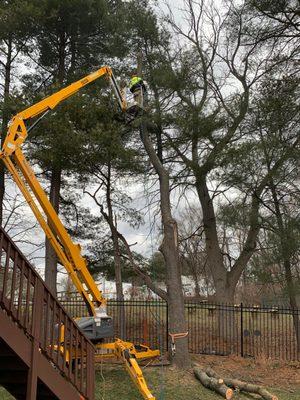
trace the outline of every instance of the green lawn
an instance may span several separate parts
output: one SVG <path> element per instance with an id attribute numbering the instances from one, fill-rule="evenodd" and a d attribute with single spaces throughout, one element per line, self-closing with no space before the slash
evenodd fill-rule
<path id="1" fill-rule="evenodd" d="M 151 389 L 157 400 L 220 400 L 222 398 L 213 392 L 202 387 L 200 383 L 194 379 L 192 373 L 180 373 L 169 368 L 164 368 L 162 371 L 160 367 L 154 368 L 151 367 L 144 370 L 144 374 Z M 114 367 L 104 366 L 102 375 L 99 369 L 96 374 L 96 400 L 141 400 L 142 398 L 122 366 L 118 366 Z M 272 393 L 276 394 L 280 400 L 300 400 L 300 388 L 291 393 L 286 390 L 272 389 Z M 0 388 L 0 400 L 10 400 L 13 398 Z M 255 397 L 237 394 L 235 397 L 236 400 L 244 400 L 255 399 Z"/>
<path id="2" fill-rule="evenodd" d="M 1 386 L 0 389 L 0 400 L 10 400 L 14 398 L 8 394 Z"/>

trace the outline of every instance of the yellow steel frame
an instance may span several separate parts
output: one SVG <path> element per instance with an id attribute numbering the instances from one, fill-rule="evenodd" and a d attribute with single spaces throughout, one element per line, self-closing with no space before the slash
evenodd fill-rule
<path id="1" fill-rule="evenodd" d="M 152 350 L 145 346 L 141 346 L 141 350 L 137 351 L 135 347 L 132 343 L 123 341 L 117 338 L 114 343 L 110 343 L 97 345 L 97 347 L 100 351 L 107 350 L 107 353 L 101 353 L 96 356 L 96 360 L 107 359 L 114 357 L 116 357 L 123 361 L 124 365 L 132 380 L 136 385 L 145 400 L 150 399 L 155 400 L 155 398 L 150 391 L 145 380 L 143 373 L 137 362 L 137 359 L 141 359 L 152 358 L 159 356 L 160 354 L 159 350 Z"/>
<path id="2" fill-rule="evenodd" d="M 121 109 L 126 112 L 126 102 L 117 85 L 110 67 L 106 66 L 55 93 L 14 116 L 9 125 L 9 129 L 0 153 L 0 157 L 9 171 L 53 247 L 60 261 L 64 266 L 78 291 L 82 296 L 88 308 L 90 315 L 96 316 L 97 308 L 106 306 L 106 301 L 96 284 L 88 269 L 86 260 L 81 254 L 80 245 L 73 242 L 36 177 L 33 170 L 23 154 L 21 147 L 28 135 L 28 131 L 26 127 L 25 122 L 56 107 L 61 102 L 74 94 L 88 84 L 103 76 L 108 78 L 117 97 Z M 144 399 L 155 399 L 148 388 L 140 368 L 135 359 L 154 357 L 159 355 L 159 351 L 153 351 L 144 346 L 143 351 L 137 351 L 133 344 L 117 339 L 114 343 L 104 344 L 98 344 L 97 348 L 110 353 L 102 356 L 107 358 L 112 356 L 123 360 L 126 368 L 138 388 Z M 63 339 L 59 350 L 64 352 Z"/>

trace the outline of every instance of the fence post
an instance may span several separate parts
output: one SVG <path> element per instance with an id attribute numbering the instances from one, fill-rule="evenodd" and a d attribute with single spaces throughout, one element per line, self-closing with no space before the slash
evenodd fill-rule
<path id="1" fill-rule="evenodd" d="M 243 328 L 243 304 L 241 301 L 240 308 L 240 324 L 241 328 L 240 335 L 241 348 L 240 349 L 241 357 L 244 357 L 244 350 L 243 333 L 244 329 Z"/>
<path id="2" fill-rule="evenodd" d="M 166 347 L 167 345 L 166 352 L 170 351 L 169 350 L 169 320 L 168 301 L 166 301 Z"/>
<path id="3" fill-rule="evenodd" d="M 31 356 L 30 365 L 27 375 L 26 400 L 35 399 L 37 395 L 38 375 L 37 369 L 38 367 L 38 361 L 39 347 L 41 336 L 41 325 L 43 312 L 44 302 L 44 287 L 42 282 L 36 275 L 33 280 L 35 280 L 33 301 L 32 322 L 32 335 Z M 29 281 L 29 286 L 31 283 Z"/>

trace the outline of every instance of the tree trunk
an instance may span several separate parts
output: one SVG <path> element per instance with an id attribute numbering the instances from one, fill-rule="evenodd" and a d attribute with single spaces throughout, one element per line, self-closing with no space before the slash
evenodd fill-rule
<path id="1" fill-rule="evenodd" d="M 108 212 L 108 221 L 110 228 L 112 236 L 113 247 L 114 257 L 114 267 L 115 273 L 116 291 L 117 299 L 120 303 L 118 310 L 118 318 L 119 332 L 121 337 L 125 337 L 125 316 L 123 303 L 124 299 L 122 278 L 121 261 L 121 252 L 119 244 L 119 237 L 117 227 L 117 221 L 113 214 L 113 209 L 111 195 L 111 166 L 109 161 L 108 166 L 108 170 L 106 186 L 106 200 Z"/>
<path id="2" fill-rule="evenodd" d="M 200 298 L 201 296 L 201 294 L 199 282 L 197 273 L 195 273 L 197 272 L 193 273 L 193 277 L 195 286 L 195 297 Z"/>
<path id="3" fill-rule="evenodd" d="M 227 272 L 224 265 L 223 258 L 219 245 L 216 224 L 216 220 L 213 203 L 210 197 L 206 181 L 206 177 L 202 175 L 198 175 L 196 181 L 196 188 L 202 209 L 203 221 L 206 243 L 207 263 L 212 275 L 216 292 L 216 300 L 219 302 L 227 302 L 231 296 L 227 292 Z"/>
<path id="4" fill-rule="evenodd" d="M 224 301 L 220 302 L 217 300 L 219 305 L 218 308 L 218 313 L 216 314 L 218 319 L 217 328 L 217 334 L 222 342 L 222 347 L 225 354 L 230 354 L 234 353 L 236 349 L 237 337 L 238 334 L 236 316 L 234 305 L 234 296 L 236 285 L 237 284 L 233 283 L 229 284 L 229 280 L 227 279 L 225 287 L 220 287 L 217 292 L 220 297 L 216 297 L 221 299 Z"/>
<path id="5" fill-rule="evenodd" d="M 156 107 L 158 118 L 156 129 L 157 154 L 149 137 L 146 121 L 141 120 L 140 127 L 140 136 L 145 149 L 154 168 L 159 178 L 160 192 L 160 205 L 163 230 L 163 239 L 160 250 L 164 257 L 167 270 L 167 296 L 169 315 L 169 333 L 174 334 L 187 332 L 187 326 L 185 318 L 185 311 L 181 277 L 178 243 L 178 235 L 177 224 L 172 215 L 170 199 L 170 190 L 169 175 L 163 164 L 163 159 L 161 137 L 162 130 L 161 127 L 159 100 L 157 93 L 155 93 Z M 188 349 L 188 338 L 184 337 L 179 339 L 175 340 L 176 352 L 170 352 L 172 363 L 180 368 L 186 368 L 190 367 L 190 357 Z M 138 54 L 138 72 L 142 74 L 142 55 Z"/>
<path id="6" fill-rule="evenodd" d="M 265 186 L 267 181 L 265 177 L 252 197 L 252 201 L 250 219 L 250 226 L 245 244 L 237 260 L 231 270 L 227 270 L 224 263 L 223 256 L 219 243 L 217 231 L 217 226 L 213 202 L 210 196 L 206 180 L 206 175 L 198 172 L 198 175 L 195 171 L 196 179 L 196 188 L 202 210 L 203 218 L 203 223 L 206 242 L 207 263 L 213 278 L 215 289 L 215 300 L 220 303 L 224 303 L 233 304 L 235 291 L 237 285 L 241 275 L 245 268 L 255 249 L 256 239 L 259 231 L 258 220 L 259 196 Z"/>
<path id="7" fill-rule="evenodd" d="M 197 258 L 195 258 L 194 259 L 193 254 L 189 254 L 185 261 L 186 262 L 191 274 L 192 278 L 194 282 L 195 287 L 194 292 L 194 296 L 198 298 L 200 298 L 201 294 L 200 292 L 201 292 L 199 283 L 198 270 L 199 266 L 197 263 Z"/>
<path id="8" fill-rule="evenodd" d="M 106 199 L 108 214 L 107 216 L 112 236 L 113 247 L 114 255 L 114 263 L 115 275 L 116 287 L 117 301 L 124 301 L 123 286 L 122 282 L 121 259 L 121 253 L 119 243 L 119 237 L 117 227 L 117 220 L 115 216 L 114 218 L 113 212 L 113 208 L 111 194 L 111 165 L 108 161 L 108 169 L 106 185 Z"/>
<path id="9" fill-rule="evenodd" d="M 216 293 L 215 298 L 216 302 L 220 303 L 221 304 L 233 304 L 234 302 L 235 289 L 237 284 L 237 282 L 233 282 L 230 280 L 230 276 L 228 272 L 226 272 L 225 277 L 225 282 L 222 281 L 218 282 L 218 285 L 216 285 Z"/>
<path id="10" fill-rule="evenodd" d="M 45 255 L 45 282 L 56 296 L 57 290 L 57 257 L 56 253 L 48 239 L 46 239 L 45 246 L 46 244 Z M 51 177 L 51 181 L 50 194 L 49 199 L 57 214 L 59 211 L 59 202 L 61 183 L 61 170 L 53 168 Z M 51 225 L 49 220 L 48 222 L 50 226 Z"/>
<path id="11" fill-rule="evenodd" d="M 233 390 L 229 388 L 225 385 L 223 380 L 215 377 L 207 376 L 209 375 L 198 367 L 194 367 L 194 373 L 197 379 L 201 382 L 203 386 L 214 391 L 219 394 L 224 398 L 228 400 L 232 399 L 234 394 Z"/>
<path id="12" fill-rule="evenodd" d="M 160 205 L 164 237 L 160 248 L 165 260 L 167 271 L 167 292 L 169 311 L 169 332 L 172 334 L 183 333 L 187 332 L 187 326 L 185 318 L 184 300 L 183 295 L 180 268 L 178 241 L 177 223 L 172 216 L 170 200 L 170 191 L 169 176 L 161 161 L 156 153 L 148 134 L 146 123 L 143 120 L 140 125 L 140 136 L 150 160 L 155 170 L 159 177 L 160 193 Z M 172 354 L 172 363 L 180 368 L 186 368 L 190 366 L 190 358 L 188 350 L 188 338 L 186 337 L 175 340 L 176 350 L 175 354 Z"/>
<path id="13" fill-rule="evenodd" d="M 297 343 L 297 351 L 298 359 L 300 356 L 300 322 L 298 312 L 298 306 L 296 296 L 296 288 L 293 279 L 291 267 L 289 245 L 289 235 L 285 227 L 276 190 L 273 180 L 271 178 L 270 184 L 273 200 L 275 208 L 275 212 L 278 228 L 278 233 L 280 237 L 280 241 L 283 264 L 289 299 L 290 306 L 292 310 L 292 315 L 295 332 Z"/>
<path id="14" fill-rule="evenodd" d="M 268 400 L 278 400 L 277 396 L 273 395 L 266 390 L 266 389 L 261 386 L 249 383 L 235 379 L 225 378 L 221 378 L 214 370 L 210 368 L 206 368 L 205 373 L 210 377 L 220 381 L 222 380 L 227 387 L 233 388 L 237 390 L 250 393 L 254 393 L 260 395 L 263 399 Z"/>
<path id="15" fill-rule="evenodd" d="M 56 253 L 48 239 L 46 237 L 45 246 L 46 244 L 45 255 L 45 281 L 53 292 L 55 295 L 57 292 L 57 263 L 58 261 Z M 62 172 L 61 168 L 54 165 L 53 162 L 52 169 L 50 195 L 49 199 L 52 205 L 57 213 L 59 212 L 60 194 L 61 184 L 61 176 Z M 65 33 L 62 28 L 59 37 L 59 49 L 58 60 L 57 79 L 59 84 L 62 85 L 65 77 L 65 60 L 66 54 L 65 50 L 66 44 L 66 37 Z"/>
<path id="16" fill-rule="evenodd" d="M 119 242 L 118 233 L 114 227 L 111 229 L 114 252 L 114 267 L 115 271 L 116 293 L 116 297 L 119 302 L 118 313 L 118 321 L 119 331 L 120 337 L 124 338 L 126 329 L 125 326 L 125 314 L 124 301 L 123 286 L 122 279 L 121 260 L 121 256 Z"/>
<path id="17" fill-rule="evenodd" d="M 115 229 L 112 229 L 112 237 L 114 252 L 114 267 L 115 271 L 116 291 L 116 298 L 119 302 L 124 300 L 123 288 L 122 277 L 121 265 L 120 248 L 118 238 L 118 234 Z"/>
<path id="18" fill-rule="evenodd" d="M 10 115 L 9 104 L 10 87 L 11 77 L 12 52 L 12 39 L 11 34 L 8 38 L 7 47 L 7 56 L 5 64 L 4 90 L 3 93 L 3 101 L 2 124 L 2 129 L 0 145 L 1 149 L 4 142 L 7 133 L 7 129 Z M 3 223 L 3 206 L 5 191 L 5 167 L 3 163 L 4 162 L 0 162 L 0 227 Z"/>
<path id="19" fill-rule="evenodd" d="M 300 357 L 300 321 L 297 301 L 295 293 L 296 293 L 296 289 L 293 280 L 291 269 L 291 264 L 289 260 L 284 260 L 284 264 L 283 262 L 285 273 L 285 277 L 286 279 L 289 298 L 290 306 L 292 310 L 292 315 L 294 328 L 296 337 L 297 345 L 297 352 L 298 360 Z"/>
<path id="20" fill-rule="evenodd" d="M 173 218 L 163 217 L 164 237 L 160 248 L 165 260 L 167 268 L 167 289 L 169 313 L 169 333 L 182 333 L 187 332 L 187 325 L 185 321 L 185 312 L 181 276 L 180 271 L 178 250 L 177 237 L 177 222 Z M 188 343 L 188 338 L 180 338 L 182 339 L 175 340 L 176 350 L 173 361 L 175 365 L 181 368 L 189 366 Z"/>
<path id="21" fill-rule="evenodd" d="M 122 278 L 121 257 L 121 251 L 119 241 L 121 236 L 118 230 L 117 223 L 117 219 L 113 212 L 113 207 L 111 195 L 111 164 L 108 160 L 107 169 L 108 167 L 107 175 L 103 175 L 104 179 L 100 187 L 104 184 L 106 192 L 105 194 L 106 198 L 106 203 L 107 211 L 105 211 L 103 205 L 94 198 L 100 209 L 101 213 L 108 225 L 110 229 L 113 248 L 114 264 L 115 279 L 116 289 L 116 298 L 119 302 L 118 313 L 118 326 L 119 330 L 118 333 L 120 337 L 125 337 L 126 328 L 125 325 L 125 315 L 123 286 Z"/>
<path id="22" fill-rule="evenodd" d="M 132 285 L 130 295 L 130 300 L 134 300 L 136 291 L 136 278 L 134 275 L 131 279 L 131 287 Z"/>

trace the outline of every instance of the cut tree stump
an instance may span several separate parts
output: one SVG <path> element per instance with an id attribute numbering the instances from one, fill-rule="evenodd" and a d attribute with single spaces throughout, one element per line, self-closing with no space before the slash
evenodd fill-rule
<path id="1" fill-rule="evenodd" d="M 233 396 L 233 390 L 227 387 L 224 383 L 222 379 L 218 378 L 210 377 L 202 370 L 198 367 L 194 367 L 194 373 L 197 379 L 201 382 L 203 386 L 209 389 L 213 390 L 223 396 L 223 398 L 228 399 L 226 400 L 231 400 Z"/>
<path id="2" fill-rule="evenodd" d="M 261 396 L 264 400 L 278 400 L 277 396 L 273 395 L 264 388 L 261 386 L 244 382 L 237 379 L 223 378 L 222 379 L 223 381 L 226 386 L 233 388 L 240 391 L 257 394 Z M 216 380 L 221 379 L 219 375 L 212 369 L 207 367 L 204 371 L 207 375 L 209 377 Z"/>

